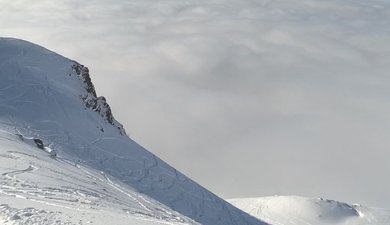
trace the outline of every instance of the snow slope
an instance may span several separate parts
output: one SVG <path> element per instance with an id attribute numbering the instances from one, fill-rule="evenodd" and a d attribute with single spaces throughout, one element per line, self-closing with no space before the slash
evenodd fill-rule
<path id="1" fill-rule="evenodd" d="M 7 38 L 0 38 L 0 137 L 1 141 L 0 164 L 1 181 L 0 196 L 0 214 L 4 221 L 13 221 L 20 224 L 48 224 L 73 224 L 81 216 L 81 223 L 108 224 L 110 217 L 127 218 L 145 218 L 149 220 L 170 223 L 179 223 L 194 224 L 193 220 L 206 225 L 227 225 L 264 224 L 211 193 L 182 174 L 143 148 L 128 137 L 120 123 L 115 120 L 104 97 L 98 97 L 90 78 L 88 69 L 82 65 L 31 43 L 25 41 Z M 143 224 L 140 222 L 134 223 L 127 219 L 123 224 Z M 123 95 L 123 104 L 131 104 Z M 80 212 L 74 218 L 75 211 Z M 43 220 L 39 219 L 42 213 Z"/>
<path id="2" fill-rule="evenodd" d="M 40 225 L 47 224 L 113 224 L 117 225 L 134 224 L 146 225 L 169 224 L 198 224 L 191 220 L 173 211 L 145 195 L 141 194 L 119 182 L 109 179 L 106 174 L 83 166 L 60 156 L 54 157 L 25 140 L 21 140 L 19 136 L 2 131 L 0 131 L 0 224 Z"/>
<path id="3" fill-rule="evenodd" d="M 331 200 L 327 200 L 320 198 L 308 198 L 293 196 L 274 196 L 274 197 L 234 199 L 229 200 L 229 202 L 252 215 L 262 220 L 274 225 L 358 225 L 386 225 L 390 224 L 390 210 L 377 209 L 365 207 L 357 204 L 351 205 L 344 203 Z"/>

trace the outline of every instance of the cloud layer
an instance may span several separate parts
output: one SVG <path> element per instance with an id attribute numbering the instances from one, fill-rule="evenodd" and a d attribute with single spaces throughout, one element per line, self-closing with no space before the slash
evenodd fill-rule
<path id="1" fill-rule="evenodd" d="M 203 185 L 224 197 L 258 196 L 294 194 L 308 196 L 320 196 L 351 202 L 358 202 L 374 206 L 390 207 L 390 165 L 389 160 L 390 138 L 390 90 L 390 3 L 383 0 L 362 1 L 320 0 L 128 0 L 105 1 L 101 0 L 82 1 L 76 0 L 42 1 L 31 3 L 26 0 L 0 0 L 0 36 L 12 36 L 35 42 L 89 66 L 98 92 L 107 97 L 118 120 L 124 124 L 131 137 Z"/>

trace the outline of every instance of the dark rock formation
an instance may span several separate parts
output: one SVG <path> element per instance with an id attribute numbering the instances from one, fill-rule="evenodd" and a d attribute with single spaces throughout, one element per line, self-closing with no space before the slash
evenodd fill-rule
<path id="1" fill-rule="evenodd" d="M 101 96 L 102 97 L 92 98 L 88 98 L 88 96 L 84 96 L 82 99 L 84 100 L 85 104 L 86 107 L 94 111 L 99 113 L 106 121 L 113 125 L 114 125 L 114 119 L 110 107 L 106 101 L 105 97 Z"/>
<path id="2" fill-rule="evenodd" d="M 38 139 L 33 139 L 38 148 L 43 149 L 44 149 L 44 145 L 42 140 Z"/>
<path id="3" fill-rule="evenodd" d="M 78 75 L 81 77 L 85 87 L 86 91 L 94 97 L 98 97 L 97 96 L 94 85 L 93 84 L 90 77 L 89 73 L 89 69 L 81 64 L 75 63 L 72 67 L 72 68 L 76 73 Z"/>
<path id="4" fill-rule="evenodd" d="M 120 134 L 122 135 L 126 134 L 123 127 L 120 123 L 115 120 L 112 114 L 111 109 L 104 96 L 97 97 L 95 89 L 90 77 L 88 68 L 76 62 L 72 65 L 72 70 L 76 73 L 78 77 L 82 82 L 87 93 L 81 97 L 81 98 L 85 104 L 86 108 L 90 109 L 96 112 L 105 120 L 110 124 L 118 128 Z"/>

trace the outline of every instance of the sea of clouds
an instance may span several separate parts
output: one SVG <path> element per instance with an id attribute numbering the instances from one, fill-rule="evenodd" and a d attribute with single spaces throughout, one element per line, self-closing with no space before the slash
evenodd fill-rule
<path id="1" fill-rule="evenodd" d="M 88 0 L 42 0 L 38 1 L 16 0 L 0 0 L 0 35 L 21 38 L 37 43 L 86 65 L 90 68 L 98 94 L 106 96 L 117 119 L 123 123 L 131 137 L 174 166 L 222 197 L 285 195 L 321 196 L 349 202 L 357 202 L 373 206 L 390 207 L 390 44 L 390 2 L 386 0 L 181 0 Z"/>

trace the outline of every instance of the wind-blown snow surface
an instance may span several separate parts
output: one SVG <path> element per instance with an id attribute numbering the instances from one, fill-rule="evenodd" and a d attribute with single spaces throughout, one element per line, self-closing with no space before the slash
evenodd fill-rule
<path id="1" fill-rule="evenodd" d="M 189 223 L 193 220 L 206 225 L 226 225 L 265 224 L 237 209 L 192 181 L 128 138 L 121 126 L 112 116 L 104 98 L 97 97 L 89 80 L 86 68 L 75 62 L 33 44 L 20 40 L 0 38 L 0 123 L 1 137 L 0 170 L 1 175 L 0 214 L 6 220 L 21 221 L 20 224 L 34 224 L 42 214 L 42 218 L 51 219 L 58 224 L 74 223 L 74 218 L 65 219 L 76 211 L 80 211 L 84 221 L 89 220 L 96 224 L 106 224 L 114 214 L 123 219 L 128 214 L 166 222 Z M 100 211 L 106 209 L 114 212 L 105 218 Z M 18 201 L 27 208 L 21 209 L 16 206 Z M 132 104 L 123 96 L 123 104 Z M 40 221 L 44 224 L 51 224 L 55 222 Z M 49 203 L 51 210 L 43 206 Z"/>
<path id="2" fill-rule="evenodd" d="M 331 200 L 308 198 L 293 196 L 273 196 L 275 197 L 236 199 L 231 199 L 229 202 L 252 215 L 262 220 L 274 225 L 358 225 L 386 225 L 390 224 L 390 210 L 368 208 L 357 204 L 351 205 L 344 203 Z"/>
<path id="3" fill-rule="evenodd" d="M 59 156 L 55 158 L 51 157 L 48 153 L 36 147 L 26 140 L 21 140 L 19 136 L 2 131 L 0 133 L 0 225 L 16 224 L 25 225 L 78 224 L 106 224 L 125 225 L 132 224 L 147 225 L 170 224 L 197 224 L 144 195 L 141 194 L 119 182 L 112 180 L 104 173 L 83 166 L 68 159 Z"/>

